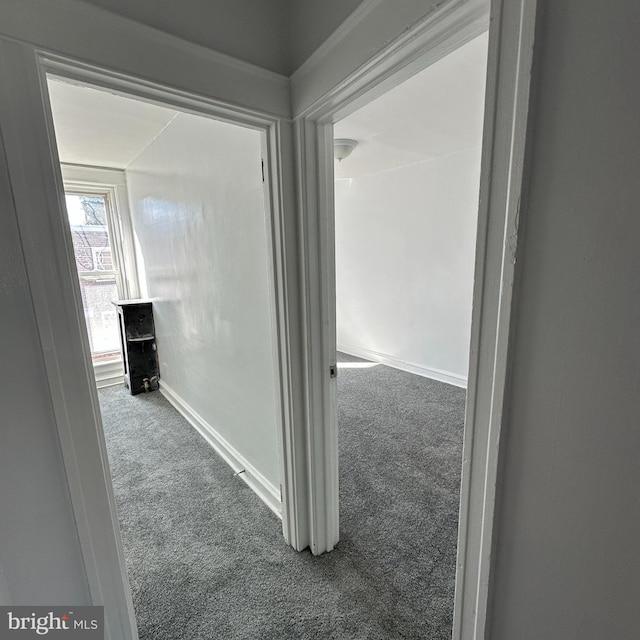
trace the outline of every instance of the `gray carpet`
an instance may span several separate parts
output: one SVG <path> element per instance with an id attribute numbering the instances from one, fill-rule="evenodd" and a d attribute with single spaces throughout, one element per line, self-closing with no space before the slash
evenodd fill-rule
<path id="1" fill-rule="evenodd" d="M 315 558 L 308 552 L 296 553 L 284 544 L 279 521 L 157 392 L 132 397 L 120 386 L 99 391 L 129 575 L 141 640 L 403 639 L 446 640 L 451 633 L 464 399 L 464 390 L 381 366 L 368 368 L 342 368 L 339 375 L 340 472 L 341 491 L 341 541 L 334 552 Z M 344 355 L 339 362 L 359 361 Z"/>

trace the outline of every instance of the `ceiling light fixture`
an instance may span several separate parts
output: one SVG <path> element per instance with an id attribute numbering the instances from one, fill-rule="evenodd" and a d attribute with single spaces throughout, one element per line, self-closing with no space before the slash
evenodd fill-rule
<path id="1" fill-rule="evenodd" d="M 339 161 L 341 161 L 349 156 L 352 152 L 358 145 L 358 141 L 351 139 L 334 139 L 334 158 Z"/>

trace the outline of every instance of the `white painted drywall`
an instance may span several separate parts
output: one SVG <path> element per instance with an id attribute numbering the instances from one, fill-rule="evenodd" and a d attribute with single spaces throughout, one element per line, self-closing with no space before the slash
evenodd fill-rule
<path id="1" fill-rule="evenodd" d="M 0 154 L 0 202 L 3 212 L 0 216 L 0 350 L 2 365 L 0 373 L 0 605 L 33 604 L 40 603 L 70 605 L 90 604 L 88 588 L 63 465 L 42 354 L 14 211 L 13 197 L 10 190 L 4 156 Z"/>
<path id="2" fill-rule="evenodd" d="M 277 447 L 276 404 L 266 226 L 261 169 L 261 145 L 259 132 L 188 114 L 179 114 L 126 170 L 133 222 L 144 260 L 149 297 L 153 298 L 160 368 L 162 381 L 275 486 L 279 486 L 279 463 Z"/>
<path id="3" fill-rule="evenodd" d="M 640 249 L 639 113 L 640 87 L 638 76 L 640 4 L 625 2 L 600 3 L 594 0 L 538 0 L 538 28 L 536 36 L 530 129 L 529 198 L 522 204 L 520 220 L 523 242 L 508 421 L 506 427 L 497 528 L 490 637 L 494 640 L 570 640 L 637 640 L 640 628 L 640 551 Z"/>
<path id="4" fill-rule="evenodd" d="M 470 332 L 472 293 L 488 36 L 485 32 L 335 124 L 334 137 L 355 139 L 359 143 L 350 156 L 335 165 L 336 239 L 337 325 L 338 349 L 460 385 L 466 384 Z"/>
<path id="5" fill-rule="evenodd" d="M 463 384 L 467 376 L 480 163 L 480 147 L 476 147 L 454 154 L 357 178 L 337 180 L 335 188 L 337 315 L 338 347 L 359 354 L 376 354 L 399 365 L 410 364 L 425 375 L 432 376 L 440 372 L 449 374 Z"/>

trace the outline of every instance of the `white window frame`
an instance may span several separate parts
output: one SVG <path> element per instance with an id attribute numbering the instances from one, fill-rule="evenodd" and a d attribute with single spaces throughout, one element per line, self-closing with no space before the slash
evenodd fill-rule
<path id="1" fill-rule="evenodd" d="M 61 168 L 65 192 L 71 194 L 87 194 L 104 196 L 106 201 L 106 217 L 112 252 L 113 263 L 119 274 L 117 278 L 119 295 L 124 299 L 138 298 L 140 294 L 139 280 L 133 228 L 129 211 L 125 171 L 120 169 L 104 168 L 75 165 L 61 163 Z"/>
<path id="2" fill-rule="evenodd" d="M 105 200 L 106 220 L 112 256 L 113 270 L 82 272 L 77 272 L 80 278 L 98 275 L 103 276 L 114 275 L 119 299 L 131 299 L 140 297 L 139 277 L 133 229 L 129 211 L 125 171 L 118 169 L 93 167 L 61 163 L 61 170 L 66 194 L 73 195 L 83 194 L 103 196 Z M 122 356 L 102 362 L 94 361 L 93 366 L 96 383 L 99 388 L 120 382 L 123 374 Z"/>

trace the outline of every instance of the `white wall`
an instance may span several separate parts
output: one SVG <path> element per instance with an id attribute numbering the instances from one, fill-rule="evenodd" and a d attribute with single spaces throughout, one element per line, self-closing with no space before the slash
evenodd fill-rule
<path id="1" fill-rule="evenodd" d="M 0 518 L 0 605 L 52 603 L 72 605 L 89 604 L 87 583 L 65 475 L 51 407 L 51 398 L 45 375 L 41 347 L 23 258 L 4 156 L 0 153 L 0 202 L 3 212 L 0 216 L 0 358 L 3 364 L 0 368 Z"/>
<path id="2" fill-rule="evenodd" d="M 530 131 L 529 199 L 522 204 L 521 228 L 524 235 L 509 411 L 501 478 L 502 494 L 497 525 L 491 640 L 532 640 L 601 639 L 635 640 L 639 634 L 640 541 L 640 284 L 640 237 L 639 124 L 640 84 L 638 75 L 640 4 L 621 1 L 602 3 L 592 0 L 538 0 L 538 26 L 534 56 L 534 77 Z"/>
<path id="3" fill-rule="evenodd" d="M 187 114 L 179 114 L 126 170 L 133 222 L 143 255 L 149 295 L 153 300 L 162 381 L 276 487 L 279 483 L 273 350 L 266 226 L 261 173 L 260 133 L 252 130 Z"/>
<path id="4" fill-rule="evenodd" d="M 450 155 L 361 177 L 336 181 L 336 263 L 338 348 L 370 358 L 378 356 L 390 364 L 407 367 L 421 374 L 464 385 L 467 376 L 480 164 L 480 148 L 476 147 Z"/>

